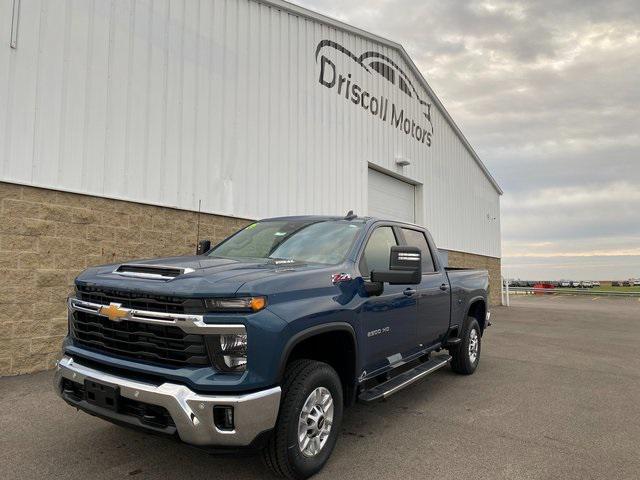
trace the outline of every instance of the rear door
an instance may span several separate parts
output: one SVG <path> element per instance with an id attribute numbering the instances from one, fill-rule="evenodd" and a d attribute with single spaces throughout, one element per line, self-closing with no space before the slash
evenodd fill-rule
<path id="1" fill-rule="evenodd" d="M 422 255 L 422 279 L 420 284 L 415 287 L 417 291 L 417 321 L 416 328 L 418 341 L 427 347 L 441 341 L 444 335 L 448 332 L 450 316 L 450 297 L 449 284 L 446 273 L 436 260 L 435 253 L 431 249 L 425 233 L 420 230 L 402 226 L 401 232 L 406 245 L 420 248 Z"/>
<path id="2" fill-rule="evenodd" d="M 394 285 L 384 284 L 384 292 L 379 296 L 370 296 L 365 298 L 359 314 L 359 322 L 364 345 L 362 350 L 364 369 L 370 373 L 400 360 L 405 352 L 416 346 L 417 302 L 415 295 L 408 294 L 409 285 Z M 391 225 L 380 225 L 375 228 L 370 235 L 361 254 L 359 262 L 359 270 L 364 279 L 369 280 L 371 270 L 388 270 L 391 246 L 399 245 L 400 234 L 398 229 Z"/>

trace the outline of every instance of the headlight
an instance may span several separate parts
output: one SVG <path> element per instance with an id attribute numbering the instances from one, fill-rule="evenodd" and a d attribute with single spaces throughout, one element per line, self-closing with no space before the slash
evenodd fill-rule
<path id="1" fill-rule="evenodd" d="M 254 297 L 243 297 L 205 299 L 205 305 L 207 310 L 213 312 L 256 312 L 262 310 L 266 305 L 266 297 L 258 296 Z"/>
<path id="2" fill-rule="evenodd" d="M 246 369 L 247 359 L 247 336 L 244 332 L 243 334 L 232 334 L 210 335 L 206 336 L 207 345 L 210 358 L 214 367 L 218 370 L 224 372 L 242 372 Z"/>

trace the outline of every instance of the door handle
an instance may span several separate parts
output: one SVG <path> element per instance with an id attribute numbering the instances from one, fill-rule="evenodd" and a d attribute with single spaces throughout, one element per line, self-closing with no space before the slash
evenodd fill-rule
<path id="1" fill-rule="evenodd" d="M 441 284 L 440 289 L 440 290 L 445 291 L 449 288 L 448 287 L 445 283 Z"/>
<path id="2" fill-rule="evenodd" d="M 417 291 L 416 289 L 410 288 L 406 288 L 403 292 L 405 296 L 410 296 L 414 295 Z"/>

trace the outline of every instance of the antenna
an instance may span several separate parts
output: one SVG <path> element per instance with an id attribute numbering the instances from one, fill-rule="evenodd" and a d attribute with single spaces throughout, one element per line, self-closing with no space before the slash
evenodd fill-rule
<path id="1" fill-rule="evenodd" d="M 201 200 L 200 198 L 198 203 L 197 222 L 196 241 L 196 246 L 198 246 L 199 242 L 199 229 L 200 225 L 201 207 Z"/>
<path id="2" fill-rule="evenodd" d="M 358 217 L 354 214 L 353 210 L 349 210 L 349 211 L 345 217 L 343 218 L 346 220 L 352 220 Z"/>

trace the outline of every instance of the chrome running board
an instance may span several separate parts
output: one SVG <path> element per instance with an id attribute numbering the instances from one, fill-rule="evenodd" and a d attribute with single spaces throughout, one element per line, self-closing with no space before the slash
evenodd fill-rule
<path id="1" fill-rule="evenodd" d="M 398 375 L 383 383 L 377 385 L 361 393 L 357 399 L 362 402 L 368 403 L 384 399 L 445 366 L 450 362 L 452 357 L 448 355 L 441 355 L 433 357 L 427 361 L 418 365 L 412 369 Z"/>

